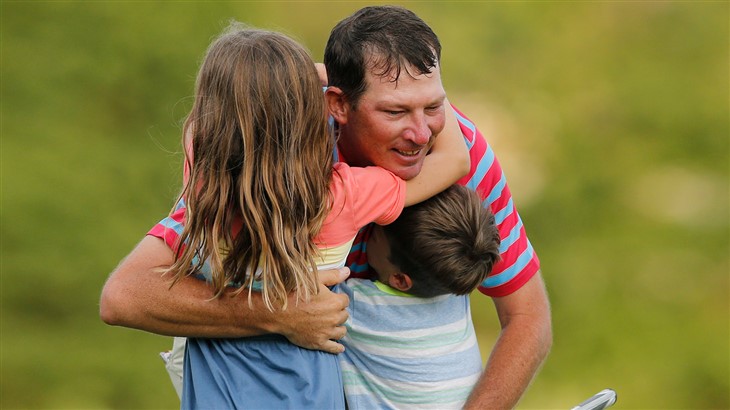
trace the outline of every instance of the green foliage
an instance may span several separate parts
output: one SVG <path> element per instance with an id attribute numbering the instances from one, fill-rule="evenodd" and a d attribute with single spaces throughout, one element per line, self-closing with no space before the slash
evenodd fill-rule
<path id="1" fill-rule="evenodd" d="M 555 339 L 553 352 L 519 408 L 567 408 L 608 386 L 619 391 L 618 408 L 730 408 L 728 163 L 729 141 L 728 70 L 728 2 L 666 2 L 414 2 L 406 4 L 432 25 L 443 43 L 443 72 L 450 99 L 480 126 L 501 159 L 530 238 L 539 254 L 552 302 Z M 2 2 L 2 58 L 2 291 L 0 408 L 176 408 L 178 403 L 157 353 L 170 347 L 169 338 L 104 325 L 98 318 L 98 297 L 106 276 L 143 235 L 171 206 L 180 184 L 180 125 L 190 104 L 197 66 L 211 38 L 232 18 L 257 26 L 284 31 L 306 44 L 318 61 L 332 25 L 365 3 L 319 2 Z M 473 305 L 483 354 L 487 355 L 499 329 L 490 300 L 474 294 Z"/>

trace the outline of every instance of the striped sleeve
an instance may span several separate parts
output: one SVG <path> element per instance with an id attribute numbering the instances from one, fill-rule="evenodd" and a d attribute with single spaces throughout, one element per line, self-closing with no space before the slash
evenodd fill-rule
<path id="1" fill-rule="evenodd" d="M 488 278 L 479 286 L 479 290 L 486 295 L 496 297 L 509 295 L 526 283 L 539 269 L 539 259 L 527 237 L 524 226 L 515 206 L 503 171 L 494 153 L 481 133 L 472 122 L 454 107 L 459 124 L 470 151 L 471 167 L 470 173 L 458 182 L 477 192 L 481 197 L 485 207 L 491 207 L 502 240 L 500 249 L 501 259 L 494 267 Z"/>
<path id="2" fill-rule="evenodd" d="M 163 240 L 171 250 L 175 251 L 178 247 L 179 239 L 184 227 L 185 213 L 186 209 L 184 201 L 180 200 L 177 204 L 175 210 L 170 215 L 159 222 L 147 233 L 147 235 L 157 237 Z M 183 248 L 182 248 L 177 251 L 182 252 Z"/>
<path id="3" fill-rule="evenodd" d="M 359 231 L 354 241 L 346 261 L 346 265 L 350 270 L 350 277 L 357 278 L 368 278 L 375 277 L 375 275 L 370 268 L 367 259 L 367 240 L 372 230 L 370 226 L 366 226 Z"/>

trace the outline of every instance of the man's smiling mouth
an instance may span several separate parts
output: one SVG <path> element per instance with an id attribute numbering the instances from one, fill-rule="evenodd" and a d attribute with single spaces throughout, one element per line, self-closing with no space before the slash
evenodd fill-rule
<path id="1" fill-rule="evenodd" d="M 396 150 L 398 153 L 404 156 L 414 156 L 418 155 L 421 151 L 419 148 L 418 150 L 406 151 L 400 150 Z"/>

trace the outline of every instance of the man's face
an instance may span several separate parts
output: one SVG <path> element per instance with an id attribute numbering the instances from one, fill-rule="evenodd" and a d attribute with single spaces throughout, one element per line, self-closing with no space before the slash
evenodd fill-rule
<path id="1" fill-rule="evenodd" d="M 419 75 L 414 78 L 407 72 L 402 71 L 397 83 L 392 81 L 392 76 L 377 76 L 369 69 L 366 74 L 367 89 L 362 95 L 355 110 L 349 103 L 346 113 L 346 121 L 340 121 L 340 149 L 350 165 L 359 166 L 377 165 L 391 171 L 403 179 L 411 179 L 420 172 L 425 157 L 432 145 L 436 136 L 443 130 L 445 122 L 445 92 L 441 82 L 439 67 L 437 66 L 430 73 Z"/>

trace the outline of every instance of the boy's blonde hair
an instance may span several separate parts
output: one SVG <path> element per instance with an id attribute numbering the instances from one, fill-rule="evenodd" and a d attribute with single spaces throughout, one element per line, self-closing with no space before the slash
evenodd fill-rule
<path id="1" fill-rule="evenodd" d="M 175 273 L 175 282 L 186 275 L 199 273 L 206 262 L 210 265 L 215 296 L 219 298 L 230 284 L 239 285 L 236 294 L 247 288 L 249 293 L 258 280 L 268 309 L 286 308 L 289 294 L 294 289 L 299 297 L 305 299 L 319 290 L 315 259 L 319 252 L 312 239 L 320 230 L 329 209 L 329 188 L 332 171 L 334 142 L 328 129 L 325 104 L 319 79 L 311 56 L 301 45 L 283 34 L 244 27 L 235 21 L 209 48 L 197 76 L 194 105 L 184 125 L 183 145 L 192 144 L 192 150 L 186 150 L 186 165 L 190 170 L 190 176 L 181 194 L 187 208 L 184 227 L 171 271 Z"/>

